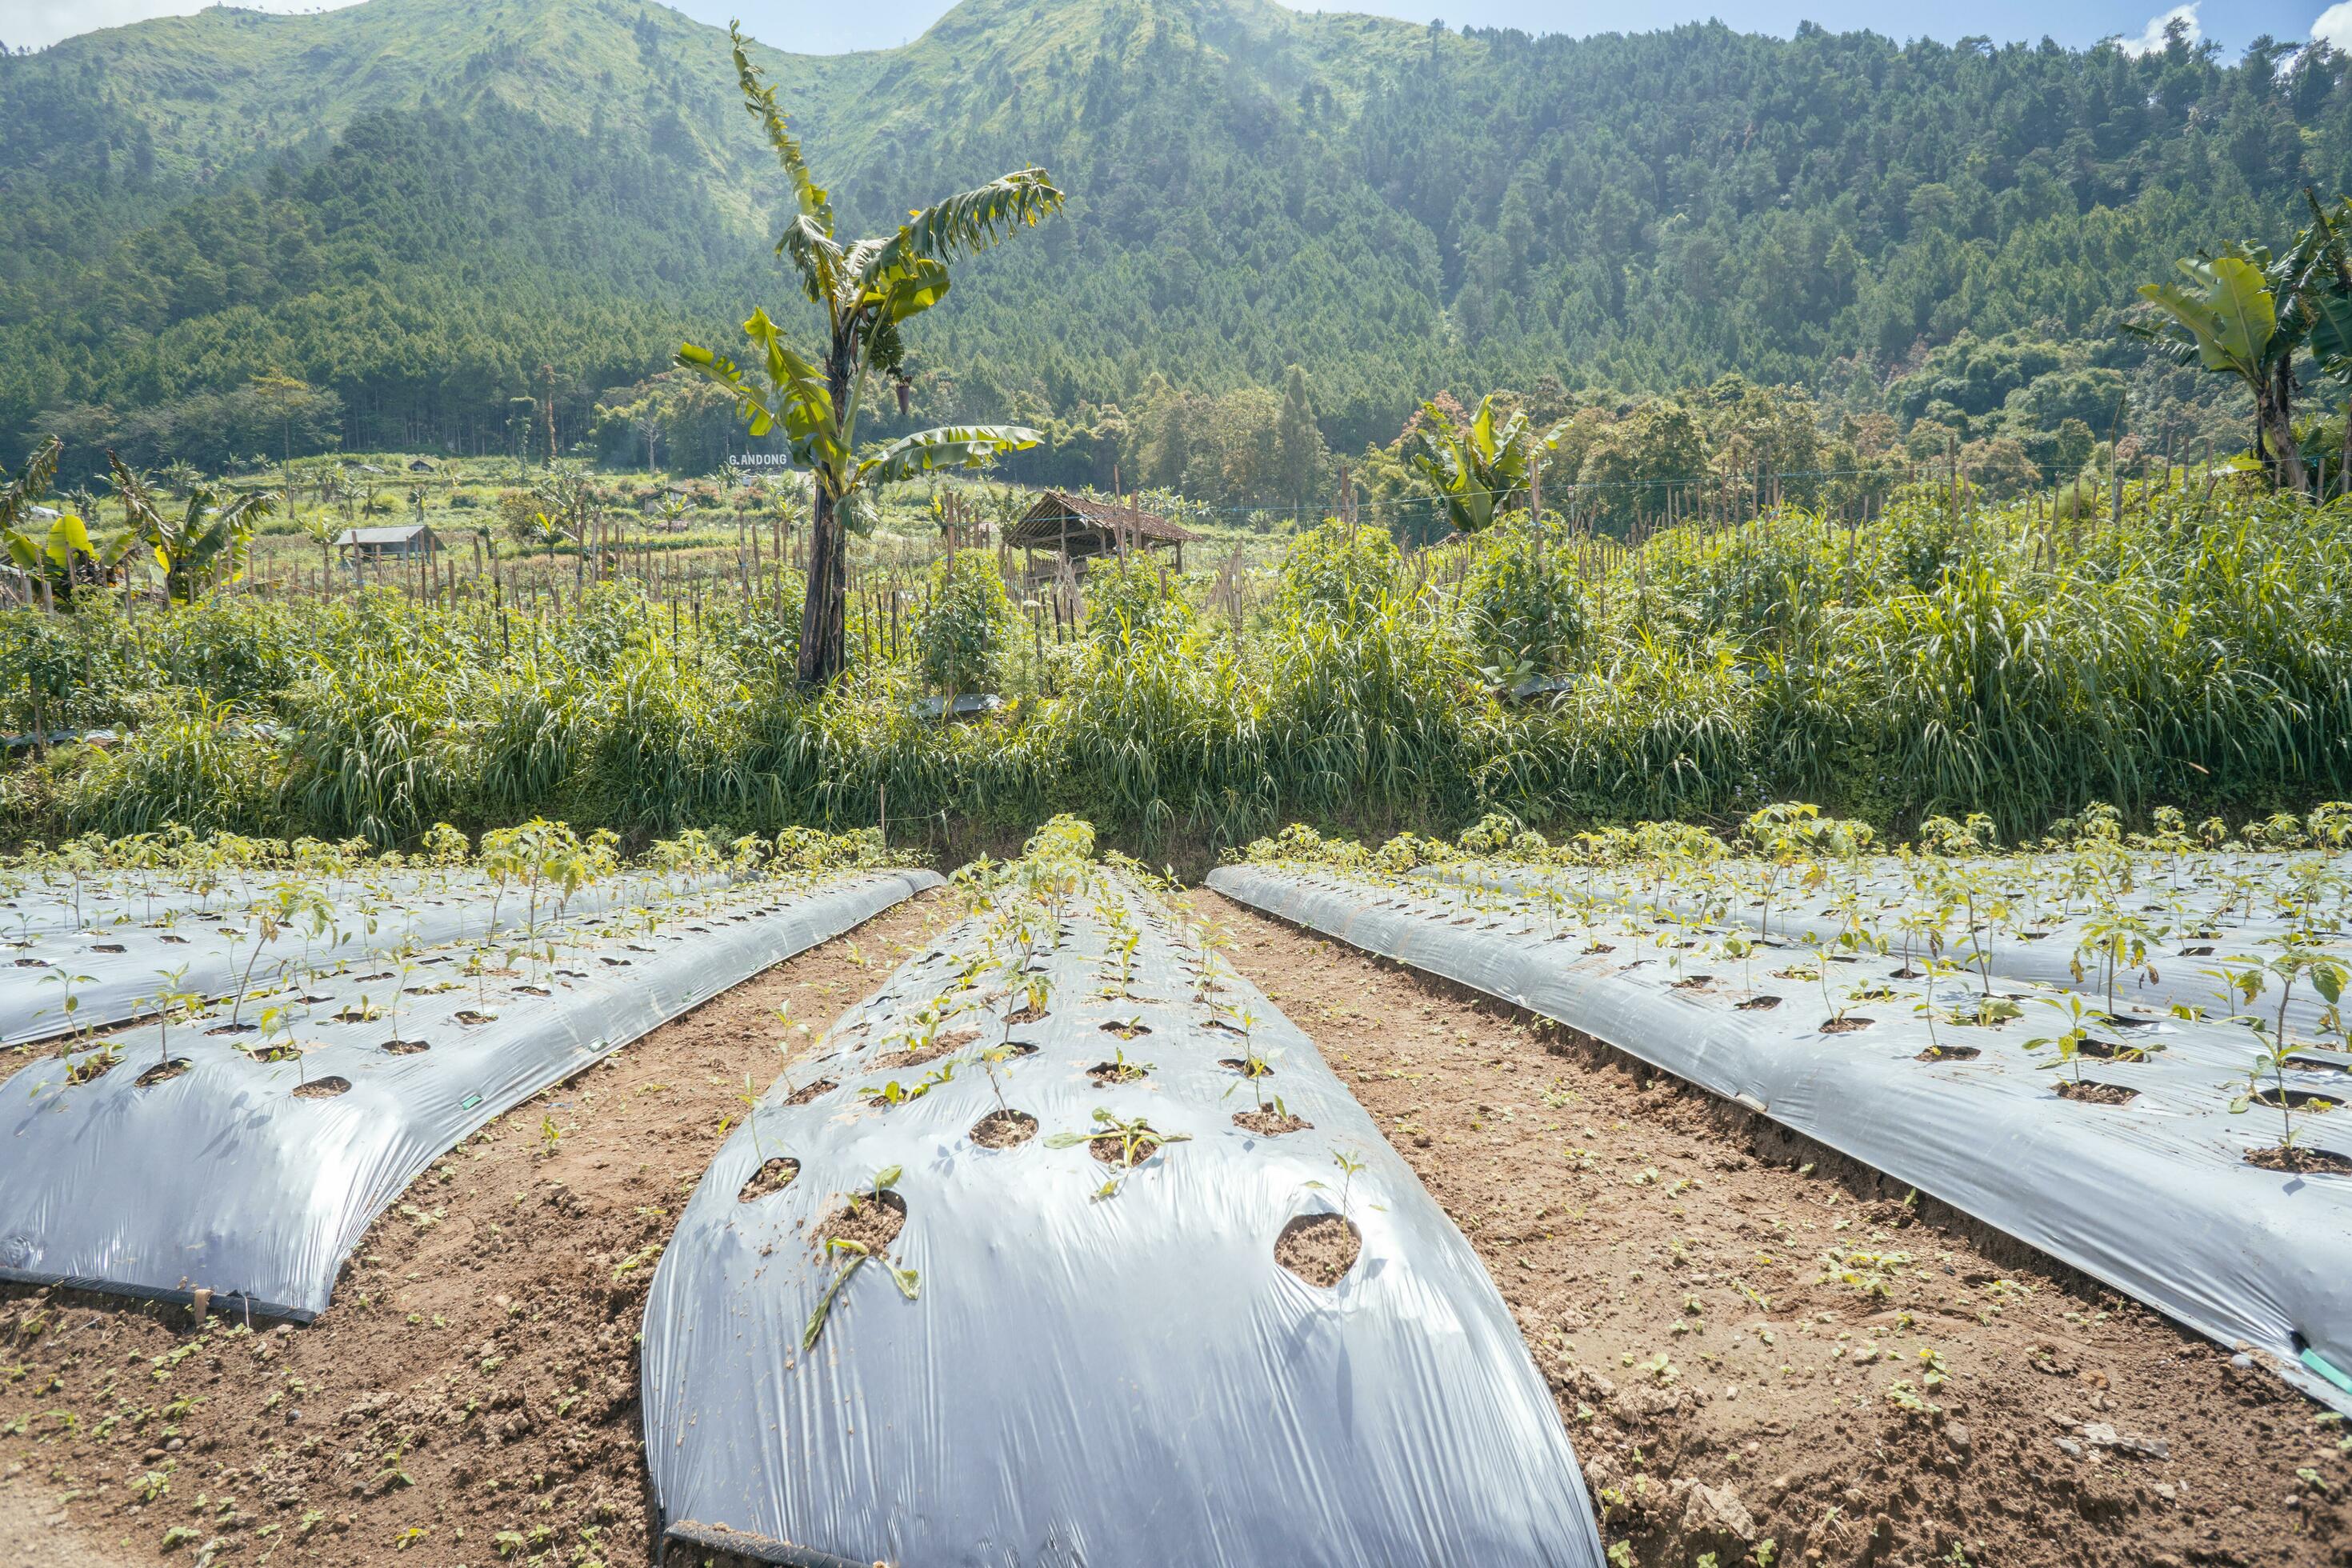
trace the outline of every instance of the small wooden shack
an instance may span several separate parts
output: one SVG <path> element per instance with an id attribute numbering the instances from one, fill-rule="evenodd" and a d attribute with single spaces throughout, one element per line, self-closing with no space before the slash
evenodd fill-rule
<path id="1" fill-rule="evenodd" d="M 347 528 L 334 542 L 354 566 L 360 563 L 434 556 L 438 548 L 438 541 L 430 526 L 417 522 L 406 524 Z"/>
<path id="2" fill-rule="evenodd" d="M 1071 559 L 1074 564 L 1087 558 L 1143 549 L 1173 548 L 1177 570 L 1182 570 L 1182 546 L 1199 536 L 1165 519 L 1121 502 L 1047 490 L 1024 515 L 1005 530 L 1003 542 L 1009 546 L 1052 551 Z"/>

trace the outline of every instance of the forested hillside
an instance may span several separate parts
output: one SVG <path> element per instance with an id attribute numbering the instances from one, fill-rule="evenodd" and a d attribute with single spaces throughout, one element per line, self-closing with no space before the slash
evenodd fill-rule
<path id="1" fill-rule="evenodd" d="M 2326 196 L 2352 184 L 2352 89 L 2342 56 L 2257 46 L 2234 64 L 2186 43 L 2148 55 L 1803 33 L 1785 41 L 1707 26 L 1581 40 L 1459 33 L 1239 0 L 970 0 L 906 48 L 845 57 L 762 56 L 853 229 L 885 227 L 908 206 L 1012 165 L 1043 163 L 1073 199 L 1039 239 L 978 261 L 917 335 L 917 416 L 1016 415 L 1049 424 L 1076 478 L 1139 447 L 1141 424 L 1192 393 L 1234 397 L 1233 418 L 1276 411 L 1292 364 L 1334 449 L 1389 441 L 1422 395 L 1508 386 L 1629 395 L 1742 374 L 1973 434 L 1971 418 L 2052 439 L 2062 420 L 2147 436 L 2166 388 L 2114 328 L 2136 285 L 2216 236 L 2287 231 L 2306 183 Z M 598 400 L 659 370 L 680 336 L 725 337 L 751 302 L 794 305 L 766 256 L 774 175 L 732 100 L 722 33 L 627 0 L 375 0 L 295 18 L 218 10 L 89 36 L 0 64 L 0 433 L 60 432 L 85 463 L 102 446 L 198 461 L 331 445 L 496 450 L 551 366 L 563 445 L 588 437 Z"/>

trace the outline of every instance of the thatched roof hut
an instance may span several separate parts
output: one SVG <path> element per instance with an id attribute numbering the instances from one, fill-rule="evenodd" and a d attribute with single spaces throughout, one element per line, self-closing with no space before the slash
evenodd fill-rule
<path id="1" fill-rule="evenodd" d="M 1053 551 L 1075 560 L 1147 548 L 1173 548 L 1178 570 L 1182 569 L 1182 546 L 1199 536 L 1160 517 L 1121 502 L 1047 490 L 1024 515 L 1003 531 L 1006 545 Z"/>

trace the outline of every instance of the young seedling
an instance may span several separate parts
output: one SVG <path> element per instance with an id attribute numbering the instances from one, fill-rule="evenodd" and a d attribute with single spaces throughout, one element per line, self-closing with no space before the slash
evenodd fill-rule
<path id="1" fill-rule="evenodd" d="M 1111 1163 L 1113 1173 L 1094 1194 L 1097 1200 L 1115 1196 L 1126 1176 L 1165 1144 L 1190 1140 L 1190 1134 L 1160 1132 L 1150 1127 L 1144 1119 L 1120 1120 L 1107 1108 L 1097 1107 L 1091 1115 L 1097 1131 L 1057 1133 L 1045 1140 L 1046 1148 L 1063 1148 L 1092 1143 L 1098 1139 L 1117 1139 L 1118 1158 Z"/>
<path id="2" fill-rule="evenodd" d="M 2070 1026 L 2060 1034 L 2030 1039 L 2024 1042 L 2024 1048 L 2031 1051 L 2050 1046 L 2056 1046 L 2061 1068 L 2072 1068 L 2074 1082 L 2079 1087 L 2083 1082 L 2080 1062 L 2083 1044 L 2089 1037 L 2090 1017 L 2078 996 L 2070 994 L 2062 997 L 2046 997 L 2039 999 L 2045 1005 L 2058 1011 Z"/>
<path id="3" fill-rule="evenodd" d="M 2273 975 L 2280 981 L 2276 1015 L 2268 1019 L 2252 1012 L 2242 1016 L 2258 1041 L 2258 1054 L 2249 1071 L 2249 1094 L 2232 1102 L 2232 1110 L 2244 1110 L 2266 1072 L 2271 1078 L 2282 1120 L 2281 1153 L 2291 1156 L 2294 1146 L 2294 1103 L 2283 1074 L 2294 1045 L 2286 1022 L 2290 1000 L 2296 983 L 2305 975 L 2328 1006 L 2327 1022 L 2335 1026 L 2347 981 L 2352 981 L 2352 967 L 2326 952 L 2302 945 L 2293 931 L 2275 940 L 2283 951 L 2271 959 L 2237 959 L 2237 967 L 2210 972 L 2228 982 L 2227 999 L 2250 1005 L 2262 996 Z"/>
<path id="4" fill-rule="evenodd" d="M 80 1001 L 74 994 L 74 987 L 79 984 L 96 983 L 96 977 L 86 974 L 76 974 L 62 965 L 51 964 L 48 973 L 44 975 L 40 984 L 58 984 L 62 987 L 61 1013 L 68 1027 L 77 1034 L 80 1032 L 74 1023 Z M 35 1017 L 47 1016 L 47 1009 L 36 1011 Z"/>

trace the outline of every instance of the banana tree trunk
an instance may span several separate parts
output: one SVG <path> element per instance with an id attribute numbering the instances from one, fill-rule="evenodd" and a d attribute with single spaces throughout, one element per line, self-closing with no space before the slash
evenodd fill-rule
<path id="1" fill-rule="evenodd" d="M 797 663 L 797 679 L 803 687 L 821 687 L 833 681 L 845 668 L 845 543 L 833 498 L 821 481 L 816 488 L 812 516 L 812 534 Z"/>
<path id="2" fill-rule="evenodd" d="M 2276 488 L 2303 491 L 2306 488 L 2305 468 L 2292 430 L 2291 413 L 2292 385 L 2291 370 L 2284 360 L 2271 373 L 2257 405 L 2258 434 Z"/>

